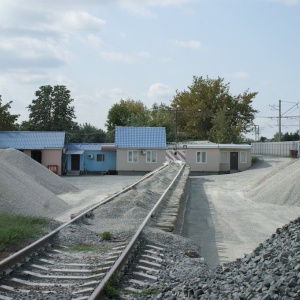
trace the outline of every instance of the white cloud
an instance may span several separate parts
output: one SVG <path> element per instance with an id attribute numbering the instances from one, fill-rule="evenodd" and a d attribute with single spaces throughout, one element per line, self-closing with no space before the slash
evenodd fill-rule
<path id="1" fill-rule="evenodd" d="M 183 5 L 190 2 L 195 1 L 193 0 L 142 0 L 144 1 L 138 0 L 117 0 L 117 2 L 121 8 L 122 8 L 140 16 L 146 18 L 154 18 L 155 14 L 150 10 L 150 8 L 157 7 L 163 7 L 174 6 Z"/>
<path id="2" fill-rule="evenodd" d="M 98 46 L 97 47 L 102 45 L 103 44 L 102 39 L 98 36 L 94 34 L 88 34 L 87 38 L 88 42 L 94 46 Z"/>
<path id="3" fill-rule="evenodd" d="M 147 94 L 148 97 L 157 101 L 164 100 L 168 99 L 174 95 L 174 91 L 167 86 L 167 85 L 160 83 L 154 83 L 156 84 L 152 84 L 149 88 Z"/>
<path id="4" fill-rule="evenodd" d="M 194 40 L 184 41 L 176 40 L 175 43 L 176 46 L 181 47 L 188 48 L 196 50 L 203 49 L 203 47 L 200 41 Z"/>
<path id="5" fill-rule="evenodd" d="M 241 79 L 250 77 L 250 74 L 244 71 L 240 71 L 230 74 L 230 77 L 238 79 Z"/>
<path id="6" fill-rule="evenodd" d="M 138 54 L 138 56 L 145 58 L 150 58 L 151 56 L 151 54 L 149 52 L 145 51 L 140 51 Z"/>
<path id="7" fill-rule="evenodd" d="M 118 52 L 114 52 L 112 51 L 108 52 L 102 51 L 104 52 L 100 52 L 100 55 L 103 59 L 108 60 L 119 62 L 128 63 L 132 63 L 134 62 L 134 58 L 131 56 Z"/>

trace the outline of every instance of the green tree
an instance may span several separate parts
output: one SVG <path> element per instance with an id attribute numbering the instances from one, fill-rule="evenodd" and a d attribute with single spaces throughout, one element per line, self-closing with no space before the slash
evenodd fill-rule
<path id="1" fill-rule="evenodd" d="M 258 93 L 249 93 L 248 90 L 241 94 L 235 96 L 229 93 L 229 83 L 225 84 L 222 78 L 213 79 L 194 76 L 192 85 L 186 90 L 182 92 L 177 91 L 171 105 L 177 111 L 180 116 L 177 121 L 178 131 L 186 133 L 189 137 L 194 139 L 209 140 L 213 142 L 227 143 L 238 142 L 242 139 L 242 133 L 246 133 L 251 131 L 255 114 L 257 111 L 252 108 L 252 100 Z"/>
<path id="2" fill-rule="evenodd" d="M 57 85 L 53 87 L 49 85 L 41 86 L 38 91 L 35 92 L 36 99 L 32 100 L 32 104 L 27 107 L 30 113 L 28 123 L 24 122 L 24 127 L 26 127 L 30 130 L 39 131 L 68 131 L 72 129 L 75 124 L 72 120 L 76 118 L 74 111 L 74 107 L 70 105 L 74 100 L 70 96 L 70 92 L 65 86 Z"/>
<path id="3" fill-rule="evenodd" d="M 297 131 L 293 133 L 291 132 L 289 133 L 287 132 L 283 134 L 282 132 L 281 135 L 281 141 L 299 141 L 299 132 L 297 129 Z M 277 142 L 279 141 L 279 133 L 277 132 L 272 139 L 272 141 Z"/>
<path id="4" fill-rule="evenodd" d="M 68 142 L 79 143 L 101 143 L 106 142 L 106 134 L 103 130 L 99 129 L 92 125 L 88 123 L 86 123 L 82 125 L 77 125 L 73 127 L 72 131 L 68 132 L 67 133 L 67 140 Z"/>
<path id="5" fill-rule="evenodd" d="M 15 114 L 11 114 L 9 111 L 10 108 L 11 110 L 11 105 L 12 101 L 9 102 L 3 105 L 2 104 L 1 94 L 0 96 L 0 130 L 5 131 L 7 131 L 16 130 L 18 126 L 16 123 L 17 119 L 18 119 L 19 115 Z"/>
<path id="6" fill-rule="evenodd" d="M 131 99 L 127 99 L 125 100 L 121 99 L 119 103 L 114 104 L 109 110 L 107 120 L 105 124 L 109 133 L 113 132 L 116 126 L 146 126 L 149 122 L 150 118 L 149 111 L 145 105 L 140 101 L 135 101 Z"/>

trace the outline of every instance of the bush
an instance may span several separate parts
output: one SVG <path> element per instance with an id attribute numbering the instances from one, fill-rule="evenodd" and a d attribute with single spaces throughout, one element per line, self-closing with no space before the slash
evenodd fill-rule
<path id="1" fill-rule="evenodd" d="M 104 240 L 111 240 L 111 235 L 109 231 L 106 231 L 101 234 L 101 238 Z"/>

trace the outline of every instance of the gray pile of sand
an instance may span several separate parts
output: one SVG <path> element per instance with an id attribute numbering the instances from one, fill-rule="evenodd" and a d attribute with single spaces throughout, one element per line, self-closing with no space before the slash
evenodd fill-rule
<path id="1" fill-rule="evenodd" d="M 12 213 L 50 217 L 55 217 L 70 209 L 69 205 L 56 195 L 69 192 L 75 192 L 79 190 L 69 183 L 23 153 L 14 149 L 0 149 L 0 212 L 8 212 Z"/>
<path id="2" fill-rule="evenodd" d="M 300 160 L 294 159 L 275 167 L 265 176 L 256 181 L 252 184 L 251 189 L 246 192 L 246 196 L 252 200 L 257 202 L 261 202 L 289 206 L 300 206 L 300 187 L 299 183 L 300 175 Z"/>

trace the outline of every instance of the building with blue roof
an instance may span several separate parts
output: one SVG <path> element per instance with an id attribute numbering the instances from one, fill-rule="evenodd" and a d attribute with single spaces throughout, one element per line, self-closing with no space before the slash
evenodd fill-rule
<path id="1" fill-rule="evenodd" d="M 117 158 L 116 167 L 119 174 L 127 174 L 141 172 L 141 173 L 153 171 L 155 169 L 159 167 L 165 162 L 167 145 L 166 140 L 166 131 L 164 127 L 130 127 L 116 126 L 115 131 L 115 143 L 117 154 Z"/>
<path id="2" fill-rule="evenodd" d="M 62 155 L 64 147 L 65 141 L 65 132 L 51 131 L 0 131 L 0 149 L 13 148 L 21 151 L 32 158 L 51 170 L 60 175 L 62 171 Z"/>
<path id="3" fill-rule="evenodd" d="M 67 174 L 111 174 L 116 173 L 116 151 L 114 143 L 67 143 L 65 146 L 66 150 L 64 156 L 64 169 Z"/>

